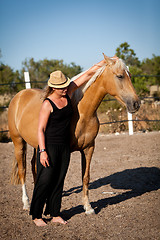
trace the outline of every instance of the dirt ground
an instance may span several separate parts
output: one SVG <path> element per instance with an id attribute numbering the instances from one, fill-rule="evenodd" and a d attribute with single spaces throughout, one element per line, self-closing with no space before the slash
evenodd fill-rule
<path id="1" fill-rule="evenodd" d="M 149 240 L 160 239 L 160 132 L 152 132 L 150 133 L 137 133 L 132 136 L 128 136 L 128 134 L 113 135 L 105 135 L 99 134 L 96 140 L 96 146 L 91 165 L 90 196 L 91 205 L 95 210 L 95 214 L 87 216 L 84 212 L 81 199 L 82 195 L 80 154 L 76 152 L 72 154 L 70 165 L 65 182 L 64 193 L 62 201 L 62 211 L 65 217 L 68 221 L 68 225 L 60 225 L 49 222 L 46 227 L 39 228 L 34 225 L 27 211 L 23 210 L 21 198 L 21 185 L 14 186 L 9 183 L 14 149 L 12 143 L 0 143 L 1 162 L 0 169 L 1 212 L 0 227 L 0 239 L 29 240 L 33 239 L 54 240 L 60 239 L 85 240 L 106 240 L 111 239 L 115 240 L 134 239 L 142 239 Z M 30 160 L 32 153 L 31 147 L 28 147 L 27 166 L 27 181 L 26 181 L 29 198 L 31 199 L 33 188 L 33 181 Z"/>

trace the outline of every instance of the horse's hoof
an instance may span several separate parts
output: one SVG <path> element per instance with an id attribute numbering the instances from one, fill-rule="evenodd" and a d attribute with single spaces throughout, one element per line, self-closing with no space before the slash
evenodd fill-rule
<path id="1" fill-rule="evenodd" d="M 23 210 L 27 210 L 27 212 L 30 208 L 30 204 L 25 205 L 23 206 Z"/>
<path id="2" fill-rule="evenodd" d="M 91 208 L 87 210 L 86 209 L 85 214 L 90 215 L 91 214 L 95 214 L 95 212 L 93 208 Z"/>

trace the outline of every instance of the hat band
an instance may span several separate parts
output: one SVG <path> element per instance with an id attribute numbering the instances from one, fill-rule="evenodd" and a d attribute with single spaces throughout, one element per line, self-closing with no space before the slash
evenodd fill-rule
<path id="1" fill-rule="evenodd" d="M 49 81 L 51 85 L 54 85 L 59 86 L 65 84 L 68 80 L 67 78 L 66 81 L 62 83 L 52 84 L 50 81 L 49 79 Z"/>

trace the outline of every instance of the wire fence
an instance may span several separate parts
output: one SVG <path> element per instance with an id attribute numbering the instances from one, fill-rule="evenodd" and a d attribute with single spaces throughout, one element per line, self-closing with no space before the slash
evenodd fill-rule
<path id="1" fill-rule="evenodd" d="M 134 119 L 130 120 L 128 119 L 126 120 L 116 120 L 104 122 L 101 122 L 100 125 L 111 124 L 119 123 L 132 122 L 160 122 L 160 120 L 159 119 L 155 120 L 143 119 L 144 120 L 138 119 Z M 14 83 L 14 85 L 19 84 L 25 84 L 29 83 L 31 84 L 36 83 L 40 83 L 44 84 L 48 82 L 46 81 L 30 81 L 32 82 L 28 81 L 23 81 L 25 82 L 21 82 L 7 83 L 0 83 L 0 86 L 4 86 L 8 85 L 12 87 L 13 85 Z M 145 97 L 141 98 L 140 96 L 140 100 L 148 100 L 146 99 L 152 100 L 150 99 L 154 100 L 158 100 L 158 101 L 160 100 L 159 97 Z M 107 99 L 103 100 L 103 102 L 112 101 L 118 101 L 115 99 Z M 4 110 L 8 108 L 8 106 L 0 106 L 0 109 Z M 1 130 L 0 133 L 7 133 L 10 131 L 8 130 Z M 159 74 L 158 76 L 160 76 Z"/>

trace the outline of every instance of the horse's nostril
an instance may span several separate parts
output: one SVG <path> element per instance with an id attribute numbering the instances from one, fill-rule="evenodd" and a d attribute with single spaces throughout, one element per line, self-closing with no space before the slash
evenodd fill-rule
<path id="1" fill-rule="evenodd" d="M 135 109 L 139 109 L 140 105 L 140 101 L 135 101 L 133 105 Z"/>

